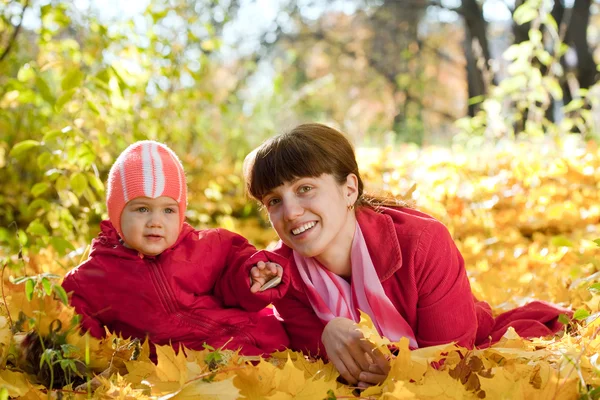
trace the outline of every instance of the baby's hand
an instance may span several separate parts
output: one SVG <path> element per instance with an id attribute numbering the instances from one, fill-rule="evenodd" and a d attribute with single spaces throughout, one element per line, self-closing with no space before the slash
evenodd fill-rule
<path id="1" fill-rule="evenodd" d="M 250 272 L 250 276 L 251 292 L 254 293 L 268 289 L 276 286 L 281 282 L 281 278 L 283 274 L 283 269 L 278 263 L 259 261 L 256 266 L 253 267 Z"/>

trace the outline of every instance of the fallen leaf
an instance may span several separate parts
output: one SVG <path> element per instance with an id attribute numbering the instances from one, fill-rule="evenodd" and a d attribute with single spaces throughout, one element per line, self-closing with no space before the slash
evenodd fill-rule
<path id="1" fill-rule="evenodd" d="M 240 395 L 240 390 L 233 384 L 233 378 L 221 381 L 209 383 L 199 380 L 188 383 L 178 392 L 173 396 L 165 396 L 158 398 L 161 400 L 173 399 L 174 400 L 181 400 L 188 399 L 192 400 L 196 399 L 211 400 L 236 400 Z"/>

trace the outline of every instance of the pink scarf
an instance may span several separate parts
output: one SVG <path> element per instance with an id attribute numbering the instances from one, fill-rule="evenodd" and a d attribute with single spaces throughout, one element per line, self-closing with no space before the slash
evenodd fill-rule
<path id="1" fill-rule="evenodd" d="M 303 281 L 305 290 L 313 309 L 318 317 L 325 323 L 336 317 L 344 317 L 359 323 L 360 317 L 358 310 L 362 310 L 370 316 L 379 333 L 394 342 L 399 341 L 401 337 L 407 337 L 410 341 L 410 348 L 418 348 L 414 333 L 411 328 L 386 295 L 374 267 L 361 230 L 357 223 L 351 251 L 352 278 L 350 284 L 341 277 L 329 271 L 314 259 L 304 257 L 293 251 L 294 258 Z"/>

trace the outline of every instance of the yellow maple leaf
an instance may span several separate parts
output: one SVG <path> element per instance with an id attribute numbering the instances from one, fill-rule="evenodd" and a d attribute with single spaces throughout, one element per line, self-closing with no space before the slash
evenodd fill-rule
<path id="1" fill-rule="evenodd" d="M 274 394 L 275 390 L 279 385 L 280 377 L 280 370 L 270 362 L 262 359 L 259 364 L 254 367 L 250 365 L 246 368 L 235 371 L 236 376 L 233 381 L 236 387 L 240 390 L 240 394 L 249 399 L 262 399 Z"/>
<path id="2" fill-rule="evenodd" d="M 331 390 L 335 391 L 337 387 L 337 383 L 334 381 L 326 381 L 323 379 L 316 380 L 310 379 L 303 385 L 301 389 L 294 397 L 297 400 L 304 400 L 323 399 L 328 396 L 328 391 Z"/>
<path id="3" fill-rule="evenodd" d="M 576 399 L 580 397 L 578 394 L 578 386 L 579 380 L 576 371 L 563 377 L 559 375 L 558 371 L 553 368 L 546 362 L 540 362 L 534 367 L 532 372 L 529 377 L 529 385 L 525 385 L 524 395 L 523 399 L 552 399 L 559 400 Z"/>
<path id="4" fill-rule="evenodd" d="M 302 353 L 294 351 L 289 349 L 286 349 L 282 351 L 278 351 L 271 353 L 271 358 L 287 360 L 289 357 L 293 360 L 295 360 L 300 357 L 304 359 L 304 355 Z"/>
<path id="5" fill-rule="evenodd" d="M 306 380 L 304 376 L 304 372 L 296 367 L 289 357 L 287 361 L 279 372 L 279 384 L 277 388 L 278 390 L 292 395 L 296 395 L 302 388 L 306 384 Z"/>
<path id="6" fill-rule="evenodd" d="M 405 382 L 400 381 L 393 384 L 393 390 L 389 392 L 384 393 L 382 399 L 385 400 L 404 400 L 417 399 L 416 395 L 407 388 Z M 363 392 L 362 395 L 367 397 L 366 393 Z"/>
<path id="7" fill-rule="evenodd" d="M 518 365 L 510 368 L 499 367 L 493 368 L 491 372 L 493 376 L 489 378 L 485 377 L 479 377 L 481 388 L 486 394 L 486 398 L 501 399 L 526 399 L 525 394 L 529 386 L 533 387 L 529 382 L 531 374 L 534 366 Z M 532 393 L 534 399 L 543 399 Z"/>
<path id="8" fill-rule="evenodd" d="M 404 382 L 405 387 L 415 394 L 417 399 L 428 400 L 451 400 L 475 398 L 473 393 L 469 393 L 459 381 L 453 378 L 445 371 L 440 371 L 429 368 L 425 374 L 422 381 L 418 384 L 414 383 Z"/>
<path id="9" fill-rule="evenodd" d="M 383 337 L 379 334 L 372 321 L 369 315 L 360 310 L 360 320 L 358 324 L 358 329 L 363 333 L 364 339 L 369 341 L 386 354 L 390 354 L 387 346 L 393 344 L 387 338 Z"/>
<path id="10" fill-rule="evenodd" d="M 525 340 L 520 337 L 516 332 L 513 327 L 509 327 L 505 333 L 499 341 L 491 346 L 494 348 L 498 347 L 507 348 L 512 348 L 529 349 L 529 343 Z"/>
<path id="11" fill-rule="evenodd" d="M 284 392 L 279 391 L 274 394 L 268 397 L 268 400 L 290 400 L 295 399 L 295 396 L 285 392 Z"/>
<path id="12" fill-rule="evenodd" d="M 388 380 L 412 380 L 417 382 L 421 380 L 428 367 L 428 362 L 420 358 L 415 361 L 412 358 L 412 353 L 409 347 L 409 342 L 408 338 L 402 338 L 396 345 L 398 349 L 398 355 L 391 361 L 390 368 L 390 372 L 388 375 Z"/>
<path id="13" fill-rule="evenodd" d="M 369 398 L 372 397 L 378 397 L 384 393 L 384 392 L 388 392 L 388 393 L 392 391 L 394 383 L 393 381 L 387 381 L 383 383 L 384 384 L 371 386 L 366 389 L 362 392 L 361 393 L 361 397 Z"/>
<path id="14" fill-rule="evenodd" d="M 312 379 L 316 380 L 320 379 L 324 379 L 328 381 L 336 380 L 338 378 L 339 374 L 333 363 L 325 363 L 322 359 L 318 359 L 314 361 L 309 361 L 306 357 L 302 356 L 296 358 L 293 362 L 298 369 L 303 370 L 306 379 Z"/>
<path id="15" fill-rule="evenodd" d="M 140 361 L 125 361 L 125 365 L 127 369 L 128 373 L 125 378 L 128 382 L 135 385 L 140 384 L 143 380 L 147 378 L 155 372 L 156 366 L 152 362 Z"/>
<path id="16" fill-rule="evenodd" d="M 20 372 L 16 372 L 8 370 L 0 370 L 0 387 L 8 389 L 8 396 L 15 397 L 22 396 L 27 393 L 30 389 L 30 385 L 25 374 Z"/>
<path id="17" fill-rule="evenodd" d="M 176 354 L 173 348 L 168 345 L 163 346 L 156 346 L 157 361 L 156 370 L 156 374 L 159 379 L 166 382 L 178 382 L 182 385 L 187 379 L 187 368 L 185 356 L 181 350 Z"/>
<path id="18" fill-rule="evenodd" d="M 411 356 L 412 360 L 419 360 L 425 362 L 439 361 L 447 356 L 442 356 L 442 353 L 449 353 L 458 349 L 462 349 L 459 346 L 453 343 L 439 345 L 421 348 L 416 349 L 411 351 Z"/>
<path id="19" fill-rule="evenodd" d="M 4 360 L 6 351 L 8 353 L 8 348 L 13 336 L 7 318 L 3 316 L 0 316 L 0 364 Z"/>
<path id="20" fill-rule="evenodd" d="M 131 384 L 127 382 L 125 378 L 118 374 L 110 379 L 103 377 L 98 377 L 101 385 L 94 393 L 94 398 L 114 399 L 123 400 L 140 400 L 149 398 L 145 393 L 145 389 L 139 389 L 133 388 Z"/>
<path id="21" fill-rule="evenodd" d="M 332 381 L 327 382 L 323 380 L 316 380 L 318 381 L 309 380 L 297 394 L 291 394 L 288 392 L 277 391 L 272 395 L 268 397 L 268 400 L 287 400 L 291 399 L 300 400 L 305 400 L 324 399 L 328 397 L 329 390 L 336 391 L 337 385 Z"/>
<path id="22" fill-rule="evenodd" d="M 215 400 L 236 400 L 240 395 L 240 390 L 233 384 L 233 377 L 222 381 L 209 383 L 201 380 L 193 381 L 187 384 L 179 391 L 175 395 L 171 395 L 160 397 L 159 400 L 165 400 L 169 399 L 178 400 L 192 399 Z"/>

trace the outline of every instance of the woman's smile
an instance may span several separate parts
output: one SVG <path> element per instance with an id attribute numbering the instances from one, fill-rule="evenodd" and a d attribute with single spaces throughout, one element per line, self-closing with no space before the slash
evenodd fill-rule
<path id="1" fill-rule="evenodd" d="M 312 221 L 305 223 L 300 226 L 296 228 L 291 230 L 292 235 L 296 237 L 301 235 L 304 233 L 309 231 L 317 225 L 317 221 Z"/>

